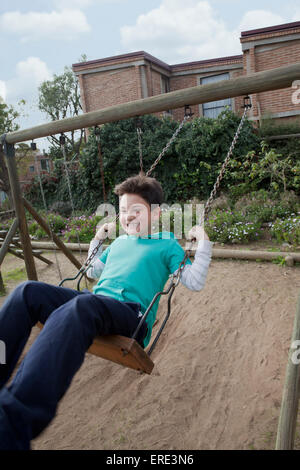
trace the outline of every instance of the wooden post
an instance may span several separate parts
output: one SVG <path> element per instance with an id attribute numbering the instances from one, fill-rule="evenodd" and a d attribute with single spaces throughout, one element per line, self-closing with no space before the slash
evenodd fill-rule
<path id="1" fill-rule="evenodd" d="M 299 392 L 299 368 L 300 354 L 297 354 L 296 350 L 299 350 L 300 346 L 300 295 L 299 295 L 292 336 L 291 347 L 289 353 L 284 387 L 283 392 L 281 408 L 278 427 L 276 445 L 276 450 L 292 450 L 294 445 L 295 433 L 298 410 Z"/>
<path id="2" fill-rule="evenodd" d="M 2 295 L 6 294 L 6 291 L 2 276 L 1 271 L 0 272 L 0 296 L 2 293 Z"/>
<path id="3" fill-rule="evenodd" d="M 82 267 L 80 263 L 75 257 L 72 253 L 56 235 L 55 233 L 51 232 L 51 231 L 46 221 L 42 218 L 25 198 L 22 199 L 24 206 L 39 224 L 44 230 L 53 240 L 58 247 L 73 264 L 79 269 Z"/>
<path id="4" fill-rule="evenodd" d="M 104 172 L 103 163 L 103 159 L 101 149 L 100 136 L 98 136 L 97 139 L 98 153 L 100 165 L 101 179 L 102 183 L 103 197 L 103 201 L 105 202 L 107 201 L 105 187 Z"/>
<path id="5" fill-rule="evenodd" d="M 38 280 L 34 259 L 32 252 L 31 243 L 29 235 L 24 207 L 22 201 L 22 196 L 21 191 L 15 158 L 15 150 L 13 144 L 8 144 L 4 139 L 4 148 L 9 174 L 10 183 L 14 204 L 15 211 L 19 222 L 20 237 L 23 251 L 26 270 L 28 279 L 31 280 Z"/>
<path id="6" fill-rule="evenodd" d="M 17 218 L 15 218 L 12 224 L 9 229 L 9 230 L 1 247 L 0 252 L 0 267 L 8 250 L 11 242 L 19 225 L 19 222 Z"/>

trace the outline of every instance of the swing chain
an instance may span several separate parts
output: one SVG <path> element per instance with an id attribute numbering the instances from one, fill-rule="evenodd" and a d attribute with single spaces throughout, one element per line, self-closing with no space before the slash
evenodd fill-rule
<path id="1" fill-rule="evenodd" d="M 187 261 L 191 254 L 191 250 L 190 249 L 186 249 L 188 250 L 185 250 L 185 254 L 183 260 L 182 260 L 176 273 L 171 275 L 171 282 L 174 286 L 175 287 L 179 284 L 181 277 L 182 272 L 185 267 Z"/>
<path id="2" fill-rule="evenodd" d="M 139 152 L 140 168 L 140 172 L 143 173 L 143 160 L 142 145 L 141 135 L 142 137 L 142 131 L 140 126 L 138 126 L 137 129 L 138 142 Z"/>
<path id="3" fill-rule="evenodd" d="M 203 225 L 204 219 L 208 214 L 211 208 L 212 203 L 218 191 L 226 169 L 238 139 L 247 115 L 248 110 L 252 107 L 251 102 L 248 96 L 244 100 L 244 112 L 227 155 L 212 191 L 209 198 L 206 203 L 204 211 L 202 215 L 203 219 L 199 221 L 199 225 Z M 195 240 L 188 240 L 188 247 L 185 251 L 184 257 L 176 273 L 172 275 L 172 281 L 175 287 L 179 284 L 180 280 L 181 274 L 192 251 L 193 241 Z"/>
<path id="4" fill-rule="evenodd" d="M 250 109 L 251 105 L 245 103 L 244 108 L 244 112 L 237 130 L 234 137 L 225 160 L 222 166 L 219 174 L 209 197 L 206 203 L 204 211 L 204 218 L 207 216 L 211 208 L 212 203 L 218 191 L 226 169 L 228 165 L 241 131 L 247 114 L 249 108 Z"/>
<path id="5" fill-rule="evenodd" d="M 149 169 L 146 174 L 147 178 L 151 174 L 158 164 L 166 152 L 174 141 L 184 125 L 186 121 L 190 118 L 192 114 L 188 112 L 185 112 L 184 118 L 174 133 L 171 138 L 162 151 Z"/>
<path id="6" fill-rule="evenodd" d="M 87 268 L 91 262 L 96 255 L 99 249 L 102 245 L 104 242 L 104 240 L 99 240 L 99 242 L 92 251 L 90 255 L 86 260 L 83 266 L 84 269 L 85 265 Z"/>

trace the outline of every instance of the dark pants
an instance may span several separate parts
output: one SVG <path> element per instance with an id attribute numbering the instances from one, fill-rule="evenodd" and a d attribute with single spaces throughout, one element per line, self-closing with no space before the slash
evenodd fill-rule
<path id="1" fill-rule="evenodd" d="M 57 404 L 68 388 L 74 375 L 80 367 L 84 359 L 85 353 L 97 335 L 116 334 L 131 337 L 139 322 L 138 316 L 140 307 L 138 303 L 121 302 L 109 297 L 82 292 L 34 281 L 28 281 L 21 284 L 10 294 L 0 311 L 0 340 L 6 345 L 6 364 L 0 364 L 0 449 L 30 449 L 30 441 L 35 437 L 48 425 L 55 415 Z M 6 387 L 5 385 L 14 369 L 30 334 L 32 327 L 39 321 L 45 325 L 23 360 L 11 384 Z M 146 325 L 143 325 L 136 340 L 142 344 L 146 333 Z"/>

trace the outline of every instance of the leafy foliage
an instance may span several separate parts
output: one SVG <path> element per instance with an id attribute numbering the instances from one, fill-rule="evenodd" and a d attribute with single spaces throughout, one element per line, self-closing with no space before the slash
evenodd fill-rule
<path id="1" fill-rule="evenodd" d="M 79 115 L 82 111 L 82 108 L 80 100 L 79 85 L 77 79 L 73 73 L 71 68 L 65 66 L 63 74 L 58 75 L 54 74 L 52 80 L 43 81 L 39 88 L 39 100 L 38 105 L 39 109 L 47 115 L 52 121 L 59 120 Z M 76 137 L 77 133 L 73 131 L 66 133 L 67 147 L 66 153 L 77 151 L 80 148 L 84 132 L 84 130 L 81 130 L 79 140 L 76 142 Z M 58 157 L 62 158 L 59 139 L 55 136 L 52 136 L 47 139 L 51 142 L 52 146 L 50 150 L 52 157 Z"/>
<path id="2" fill-rule="evenodd" d="M 186 124 L 180 133 L 177 139 L 169 148 L 151 176 L 156 177 L 163 185 L 166 202 L 170 203 L 187 200 L 194 198 L 206 198 L 213 187 L 217 175 L 228 150 L 239 122 L 240 118 L 230 111 L 225 111 L 216 120 L 207 118 L 200 118 Z M 128 119 L 102 126 L 100 132 L 101 150 L 103 161 L 105 185 L 108 201 L 115 204 L 117 202 L 113 190 L 114 186 L 128 177 L 140 171 L 136 119 Z M 81 151 L 79 167 L 72 175 L 72 189 L 75 207 L 85 209 L 89 208 L 94 210 L 103 199 L 98 150 L 96 139 L 92 129 L 91 134 L 85 148 Z M 170 139 L 179 124 L 167 117 L 160 119 L 155 116 L 144 116 L 140 118 L 142 131 L 143 169 L 147 171 Z M 246 122 L 235 151 L 239 155 L 245 155 L 250 149 L 258 148 L 257 138 L 253 131 L 251 123 Z"/>
<path id="3" fill-rule="evenodd" d="M 241 118 L 227 109 L 216 119 L 198 118 L 186 123 L 175 142 L 170 147 L 152 174 L 161 182 L 164 189 L 166 202 L 170 204 L 192 200 L 206 200 L 211 191 L 227 153 Z M 260 190 L 270 190 L 276 195 L 293 191 L 298 195 L 300 182 L 299 167 L 300 161 L 297 157 L 297 153 L 286 156 L 264 142 L 260 144 L 258 136 L 251 123 L 246 120 L 220 188 L 222 192 L 227 193 L 232 206 L 241 196 Z M 117 205 L 117 199 L 113 193 L 114 186 L 128 177 L 140 171 L 136 118 L 103 125 L 100 129 L 100 141 L 104 172 L 105 188 L 108 202 Z M 75 209 L 91 213 L 103 202 L 103 194 L 97 140 L 92 128 L 87 143 L 81 148 L 77 163 L 68 166 L 72 196 Z M 169 118 L 160 119 L 155 116 L 142 116 L 139 125 L 142 131 L 143 164 L 145 173 L 170 139 L 179 124 Z M 49 208 L 55 201 L 70 202 L 69 191 L 63 162 L 56 158 L 54 180 L 44 178 L 47 203 Z M 29 188 L 29 197 L 37 207 L 42 204 L 42 200 L 38 180 Z M 266 213 L 270 212 L 272 204 L 263 209 Z M 263 206 L 260 201 L 261 210 Z"/>
<path id="4" fill-rule="evenodd" d="M 271 233 L 274 238 L 280 243 L 285 242 L 289 243 L 295 246 L 300 245 L 300 215 L 293 214 L 291 217 L 284 219 L 277 219 L 271 226 Z"/>
<path id="5" fill-rule="evenodd" d="M 300 192 L 300 164 L 299 155 L 290 153 L 289 155 L 285 152 L 279 154 L 275 148 L 270 148 L 268 143 L 261 141 L 259 150 L 252 150 L 245 156 L 231 159 L 229 163 L 228 172 L 225 176 L 225 182 L 227 185 L 231 198 L 235 200 L 243 195 L 259 189 L 273 190 L 274 194 L 278 194 L 292 190 L 299 194 Z"/>
<path id="6" fill-rule="evenodd" d="M 12 106 L 8 105 L 4 102 L 2 100 L 0 96 L 0 135 L 4 133 L 15 131 L 19 129 L 19 125 L 16 123 L 16 119 L 20 116 L 20 113 Z"/>

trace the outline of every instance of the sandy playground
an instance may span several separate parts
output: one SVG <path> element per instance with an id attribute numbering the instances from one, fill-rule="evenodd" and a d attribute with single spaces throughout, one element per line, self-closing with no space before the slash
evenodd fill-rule
<path id="1" fill-rule="evenodd" d="M 151 450 L 234 449 L 274 449 L 288 352 L 300 286 L 300 266 L 291 268 L 270 263 L 212 260 L 205 289 L 200 292 L 192 292 L 180 285 L 173 297 L 173 310 L 163 334 L 153 353 L 154 369 L 149 377 L 88 354 L 85 361 L 59 405 L 56 417 L 50 425 L 32 444 L 32 449 L 147 449 Z M 39 280 L 55 284 L 59 282 L 57 270 L 37 260 Z M 23 261 L 8 254 L 2 266 L 2 274 L 15 273 L 17 268 L 24 268 Z M 76 273 L 76 268 L 60 253 L 59 261 L 63 277 Z M 166 301 L 164 297 L 160 304 L 157 329 L 165 313 Z M 9 291 L 22 280 L 12 278 L 6 282 Z M 40 331 L 35 326 L 24 353 Z M 297 425 L 296 448 L 300 448 L 300 439 Z M 45 255 L 55 261 L 54 252 Z"/>

